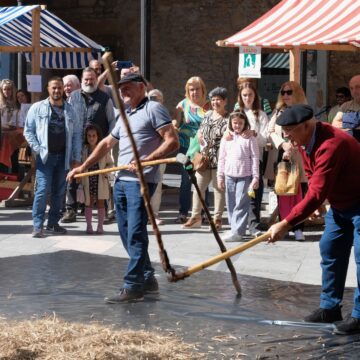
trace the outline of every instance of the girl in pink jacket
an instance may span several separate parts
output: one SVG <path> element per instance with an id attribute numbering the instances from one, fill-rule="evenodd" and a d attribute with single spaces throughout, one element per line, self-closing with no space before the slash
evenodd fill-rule
<path id="1" fill-rule="evenodd" d="M 228 242 L 241 241 L 246 231 L 247 222 L 250 205 L 250 197 L 252 189 L 257 189 L 259 182 L 259 150 L 255 136 L 249 136 L 250 125 L 246 114 L 242 111 L 237 111 L 230 114 L 229 127 L 231 136 L 222 139 L 220 145 L 217 176 L 218 182 L 218 187 L 223 190 L 226 189 L 226 201 L 229 223 L 232 230 L 223 236 L 223 240 Z"/>

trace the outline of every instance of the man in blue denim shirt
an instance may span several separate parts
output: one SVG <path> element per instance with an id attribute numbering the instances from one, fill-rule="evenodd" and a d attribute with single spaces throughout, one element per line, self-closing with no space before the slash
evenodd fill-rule
<path id="1" fill-rule="evenodd" d="M 83 172 L 108 152 L 119 141 L 119 156 L 118 165 L 131 164 L 130 170 L 119 171 L 114 187 L 114 199 L 120 236 L 124 247 L 128 253 L 130 258 L 124 280 L 124 284 L 119 293 L 105 299 L 105 303 L 121 303 L 142 301 L 144 294 L 158 293 L 158 286 L 150 260 L 148 250 L 147 215 L 143 196 L 140 190 L 140 185 L 136 170 L 132 148 L 121 118 L 116 124 L 110 135 L 102 140 L 83 164 L 68 174 L 68 180 L 72 179 L 75 174 Z M 178 149 L 179 145 L 178 137 L 172 125 L 168 110 L 158 102 L 148 100 L 145 95 L 146 85 L 142 75 L 130 74 L 119 80 L 120 90 L 124 102 L 128 107 L 126 111 L 129 122 L 141 160 L 148 161 L 159 159 L 164 157 Z M 144 176 L 148 186 L 150 195 L 154 193 L 159 177 L 158 167 L 144 167 Z"/>
<path id="2" fill-rule="evenodd" d="M 47 224 L 45 231 L 48 234 L 64 234 L 67 230 L 57 225 L 60 218 L 60 212 L 64 195 L 66 179 L 66 175 L 70 167 L 75 167 L 80 164 L 81 154 L 81 134 L 77 115 L 69 104 L 63 100 L 64 87 L 62 79 L 58 77 L 54 77 L 49 80 L 47 89 L 49 94 L 49 97 L 32 105 L 27 114 L 24 131 L 24 135 L 28 143 L 36 157 L 36 187 L 32 213 L 33 217 L 33 228 L 32 237 L 43 237 L 43 227 L 48 194 L 50 194 L 50 207 Z"/>

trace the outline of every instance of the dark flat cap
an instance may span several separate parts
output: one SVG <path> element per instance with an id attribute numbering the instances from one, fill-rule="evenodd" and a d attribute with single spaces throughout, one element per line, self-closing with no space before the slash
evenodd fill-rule
<path id="1" fill-rule="evenodd" d="M 119 85 L 130 82 L 135 82 L 142 83 L 146 85 L 146 81 L 145 80 L 142 76 L 142 75 L 134 73 L 130 73 L 128 74 L 122 78 L 120 80 L 118 83 Z"/>
<path id="2" fill-rule="evenodd" d="M 299 105 L 294 105 L 285 109 L 285 110 L 278 118 L 277 117 L 276 124 L 282 126 L 287 126 L 296 125 L 311 119 L 313 118 L 313 112 L 312 108 L 308 105 L 298 104 Z"/>

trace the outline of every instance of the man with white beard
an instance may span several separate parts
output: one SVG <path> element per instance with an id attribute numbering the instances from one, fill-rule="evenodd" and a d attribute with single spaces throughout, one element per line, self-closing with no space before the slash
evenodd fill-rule
<path id="1" fill-rule="evenodd" d="M 70 95 L 69 102 L 77 113 L 80 120 L 78 126 L 83 135 L 85 127 L 89 124 L 96 124 L 101 130 L 103 138 L 109 134 L 114 127 L 115 123 L 115 114 L 111 99 L 108 95 L 97 87 L 98 80 L 96 71 L 90 67 L 86 67 L 82 72 L 81 83 L 81 89 L 73 91 Z M 76 213 L 77 209 L 76 198 L 76 193 L 77 185 L 75 181 L 68 183 L 66 198 L 66 211 L 61 221 L 64 223 L 76 222 Z"/>

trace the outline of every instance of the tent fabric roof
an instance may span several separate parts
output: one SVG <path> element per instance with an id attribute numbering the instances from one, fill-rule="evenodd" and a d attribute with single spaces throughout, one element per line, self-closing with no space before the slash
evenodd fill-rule
<path id="1" fill-rule="evenodd" d="M 268 12 L 244 29 L 223 41 L 218 42 L 222 46 L 247 46 L 276 47 L 297 46 L 306 45 L 310 46 L 348 44 L 358 47 L 360 46 L 360 0 L 283 0 Z"/>
<path id="2" fill-rule="evenodd" d="M 274 54 L 267 54 L 267 55 L 262 64 L 263 69 L 264 68 L 273 69 L 289 69 L 289 54 L 287 53 L 276 53 Z"/>
<path id="3" fill-rule="evenodd" d="M 41 52 L 41 67 L 48 68 L 64 68 L 69 69 L 78 68 L 82 68 L 93 58 L 99 57 L 104 48 L 76 30 L 59 18 L 45 9 L 41 9 L 40 16 L 40 45 L 43 47 L 84 48 L 91 49 L 87 52 Z M 0 7 L 0 46 L 17 46 L 32 47 L 32 10 L 40 6 L 38 5 L 32 5 L 30 6 L 4 7 Z M 31 61 L 31 53 L 26 53 L 27 60 Z"/>

